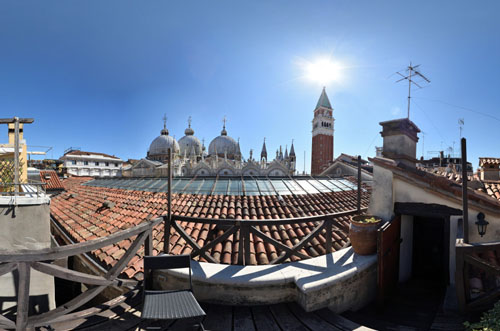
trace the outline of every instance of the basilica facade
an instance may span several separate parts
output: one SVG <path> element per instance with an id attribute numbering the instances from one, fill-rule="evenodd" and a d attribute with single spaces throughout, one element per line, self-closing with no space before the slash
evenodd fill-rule
<path id="1" fill-rule="evenodd" d="M 294 175 L 296 168 L 296 158 L 293 141 L 289 152 L 287 147 L 284 152 L 281 146 L 276 152 L 276 157 L 271 160 L 268 156 L 265 139 L 261 148 L 260 158 L 256 158 L 251 149 L 249 157 L 245 159 L 241 152 L 239 142 L 229 136 L 226 128 L 225 121 L 220 135 L 214 138 L 210 143 L 207 150 L 202 142 L 194 135 L 195 131 L 191 127 L 191 119 L 189 119 L 185 135 L 177 141 L 174 137 L 170 135 L 164 119 L 164 126 L 159 135 L 152 142 L 145 158 L 136 163 L 129 171 L 131 176 L 168 176 L 168 157 L 170 148 L 172 152 L 172 167 L 174 176 L 185 176 L 189 177 L 198 176 L 276 176 L 284 177 Z"/>

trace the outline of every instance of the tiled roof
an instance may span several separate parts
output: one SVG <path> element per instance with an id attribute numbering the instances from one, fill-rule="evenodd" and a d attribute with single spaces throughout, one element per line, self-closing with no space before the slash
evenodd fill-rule
<path id="1" fill-rule="evenodd" d="M 484 188 L 480 189 L 480 191 L 484 192 L 491 196 L 491 197 L 496 199 L 500 201 L 500 181 L 485 181 L 483 182 Z"/>
<path id="2" fill-rule="evenodd" d="M 52 190 L 64 190 L 64 187 L 55 170 L 40 170 L 40 178 L 42 182 L 46 184 L 45 189 L 49 191 Z"/>
<path id="3" fill-rule="evenodd" d="M 418 168 L 421 170 L 426 171 L 430 173 L 444 177 L 450 180 L 458 183 L 462 183 L 462 176 L 460 173 L 456 172 L 448 172 L 444 169 L 430 168 Z M 470 180 L 474 177 L 468 176 L 468 179 Z"/>
<path id="4" fill-rule="evenodd" d="M 163 192 L 151 192 L 79 185 L 90 178 L 72 177 L 64 182 L 67 191 L 51 200 L 51 215 L 61 226 L 74 242 L 81 242 L 105 236 L 141 223 L 145 219 L 155 218 L 167 212 L 167 194 Z M 357 191 L 345 191 L 283 196 L 272 195 L 264 196 L 234 196 L 220 195 L 174 194 L 172 198 L 173 214 L 191 217 L 249 219 L 275 219 L 319 215 L 355 209 Z M 282 243 L 291 247 L 312 231 L 316 225 L 312 222 L 279 226 L 262 226 L 258 229 Z M 185 231 L 201 246 L 221 235 L 224 231 L 214 225 L 186 222 L 179 222 Z M 238 235 L 234 234 L 208 251 L 219 263 L 236 264 L 238 257 Z M 281 253 L 273 246 L 265 243 L 259 238 L 251 235 L 251 264 L 267 264 Z M 105 267 L 109 268 L 122 256 L 131 244 L 131 240 L 125 240 L 117 244 L 93 252 L 97 260 Z M 333 246 L 336 251 L 347 243 L 348 224 L 349 216 L 338 218 L 339 228 L 333 232 Z M 324 247 L 325 239 L 323 235 L 319 235 L 300 251 L 304 254 L 314 257 L 325 253 Z M 172 254 L 189 254 L 192 250 L 172 228 L 170 240 L 170 250 Z M 128 277 L 142 279 L 142 249 L 138 255 L 132 259 L 125 271 Z M 163 251 L 163 224 L 159 224 L 153 231 L 153 243 L 155 255 Z M 368 207 L 370 188 L 363 190 L 362 207 Z M 114 203 L 111 208 L 102 208 L 104 200 Z M 299 257 L 292 257 L 291 261 L 297 261 Z"/>
<path id="5" fill-rule="evenodd" d="M 69 152 L 63 155 L 66 156 L 70 155 L 89 156 L 98 155 L 102 156 L 119 160 L 121 159 L 117 157 L 103 153 L 97 152 L 89 152 L 78 150 L 73 150 Z"/>
<path id="6" fill-rule="evenodd" d="M 476 191 L 488 194 L 492 198 L 496 200 L 500 201 L 500 181 L 486 180 L 481 180 L 477 174 L 471 175 L 468 176 L 468 186 Z M 421 169 L 436 175 L 438 175 L 460 184 L 462 183 L 462 177 L 460 173 L 452 172 L 446 172 L 445 170 L 422 168 Z"/>
<path id="7" fill-rule="evenodd" d="M 425 169 L 423 170 L 410 167 L 403 164 L 398 164 L 394 161 L 389 159 L 375 157 L 377 158 L 369 159 L 375 164 L 390 170 L 402 177 L 407 178 L 413 178 L 426 185 L 426 187 L 446 192 L 456 198 L 461 199 L 462 193 L 462 179 L 460 175 L 456 173 L 449 174 L 438 171 L 434 172 L 433 170 Z M 500 204 L 500 200 L 493 194 L 486 192 L 485 188 L 486 182 L 481 180 L 475 175 L 473 176 L 468 176 L 470 181 L 468 184 L 468 198 L 470 202 L 483 203 L 498 210 Z"/>
<path id="8" fill-rule="evenodd" d="M 83 176 L 82 177 L 78 176 L 72 176 L 63 180 L 62 184 L 63 184 L 65 190 L 69 191 L 70 190 L 74 187 L 94 179 L 93 177 Z"/>
<path id="9" fill-rule="evenodd" d="M 484 157 L 480 157 L 479 160 L 479 167 L 483 167 L 485 165 L 499 165 L 500 163 L 500 158 L 494 158 Z"/>

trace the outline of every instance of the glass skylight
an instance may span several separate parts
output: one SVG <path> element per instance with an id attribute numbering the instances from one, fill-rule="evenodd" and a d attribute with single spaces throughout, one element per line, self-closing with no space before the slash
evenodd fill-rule
<path id="1" fill-rule="evenodd" d="M 227 177 L 218 178 L 212 177 L 200 177 L 196 178 L 172 178 L 172 193 L 214 195 L 245 195 L 249 196 L 256 195 L 297 195 L 356 190 L 358 186 L 354 183 L 345 179 L 330 179 L 305 177 L 283 178 L 269 178 L 259 177 L 255 178 Z M 115 188 L 144 191 L 157 192 L 168 192 L 168 178 L 98 178 L 83 184 L 89 186 Z"/>

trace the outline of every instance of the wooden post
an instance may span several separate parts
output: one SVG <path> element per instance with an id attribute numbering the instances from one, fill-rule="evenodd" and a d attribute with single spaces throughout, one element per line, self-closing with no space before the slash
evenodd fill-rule
<path id="1" fill-rule="evenodd" d="M 19 119 L 18 117 L 14 117 L 15 125 L 15 137 L 14 150 L 15 148 L 14 155 L 14 184 L 15 194 L 17 195 L 19 192 L 20 187 L 18 186 L 19 182 Z"/>
<path id="2" fill-rule="evenodd" d="M 250 252 L 251 254 L 250 245 L 250 236 L 249 225 L 244 222 L 242 224 L 242 229 L 244 229 L 243 233 L 244 233 L 243 239 L 244 245 L 245 266 L 250 264 Z"/>
<path id="3" fill-rule="evenodd" d="M 328 217 L 324 220 L 327 222 L 326 225 L 326 237 L 325 235 L 326 243 L 326 249 L 327 253 L 331 253 L 332 251 L 332 221 L 333 221 L 332 217 Z M 358 212 L 359 214 L 359 210 L 358 208 Z"/>
<path id="4" fill-rule="evenodd" d="M 461 142 L 461 148 L 462 170 L 462 190 L 463 224 L 463 234 L 464 238 L 463 239 L 464 243 L 469 243 L 469 236 L 468 213 L 468 206 L 467 183 L 468 179 L 467 174 L 467 160 L 466 143 L 466 139 L 462 137 Z"/>
<path id="5" fill-rule="evenodd" d="M 29 300 L 30 276 L 30 264 L 26 262 L 23 262 L 18 265 L 19 276 L 18 291 L 17 295 L 18 297 L 17 307 L 16 326 L 16 330 L 26 330 L 28 322 Z"/>
<path id="6" fill-rule="evenodd" d="M 153 229 L 149 229 L 151 230 L 148 230 L 148 235 L 144 243 L 144 255 L 147 256 L 153 256 L 153 246 L 152 241 Z"/>
<path id="7" fill-rule="evenodd" d="M 169 254 L 170 250 L 170 244 L 169 246 L 170 241 L 170 237 L 171 221 L 168 216 L 163 216 L 164 224 L 164 248 L 163 250 L 165 254 Z"/>
<path id="8" fill-rule="evenodd" d="M 238 264 L 240 265 L 244 265 L 244 230 L 242 225 L 240 221 L 236 221 L 236 225 L 239 226 L 239 233 L 238 252 Z"/>
<path id="9" fill-rule="evenodd" d="M 167 255 L 169 252 L 169 244 L 170 230 L 170 226 L 172 218 L 172 210 L 171 212 L 172 204 L 172 151 L 170 147 L 168 150 L 168 194 L 167 192 L 168 198 L 168 214 L 164 224 L 164 251 Z"/>
<path id="10" fill-rule="evenodd" d="M 360 214 L 361 212 L 361 157 L 362 156 L 358 155 L 357 164 L 357 177 L 358 175 L 357 182 L 357 213 Z"/>
<path id="11" fill-rule="evenodd" d="M 466 292 L 465 283 L 469 281 L 467 277 L 463 277 L 465 276 L 464 271 L 464 260 L 463 251 L 460 247 L 456 247 L 456 265 L 455 282 L 457 293 L 458 306 L 461 313 L 465 313 L 466 301 Z"/>

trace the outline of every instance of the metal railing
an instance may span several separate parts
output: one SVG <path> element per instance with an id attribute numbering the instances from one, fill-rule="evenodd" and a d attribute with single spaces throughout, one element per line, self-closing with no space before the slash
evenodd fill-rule
<path id="1" fill-rule="evenodd" d="M 0 182 L 0 196 L 19 196 L 34 195 L 38 196 L 45 193 L 45 188 L 47 184 L 41 182 L 28 180 L 28 183 L 6 183 Z"/>

